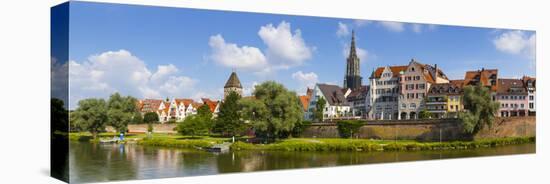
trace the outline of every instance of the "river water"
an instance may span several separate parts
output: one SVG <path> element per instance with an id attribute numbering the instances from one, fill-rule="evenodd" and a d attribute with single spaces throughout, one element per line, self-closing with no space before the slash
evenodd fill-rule
<path id="1" fill-rule="evenodd" d="M 94 182 L 123 180 L 146 179 L 191 176 L 208 175 L 224 173 L 259 171 L 285 169 L 307 168 L 337 166 L 360 164 L 380 163 L 457 158 L 535 153 L 535 144 L 527 144 L 467 150 L 423 151 L 388 152 L 296 152 L 274 151 L 239 151 L 224 153 L 212 153 L 190 149 L 178 149 L 143 146 L 132 144 L 95 144 L 81 142 L 70 144 L 70 182 Z"/>

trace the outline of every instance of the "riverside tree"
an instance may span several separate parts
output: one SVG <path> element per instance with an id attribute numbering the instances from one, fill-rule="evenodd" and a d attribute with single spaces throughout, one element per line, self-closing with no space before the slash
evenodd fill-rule
<path id="1" fill-rule="evenodd" d="M 243 132 L 245 128 L 240 116 L 239 112 L 241 108 L 237 102 L 242 98 L 237 92 L 231 91 L 225 98 L 221 104 L 219 110 L 218 116 L 214 126 L 214 131 L 224 134 L 224 135 L 233 136 Z"/>
<path id="2" fill-rule="evenodd" d="M 479 85 L 475 86 L 468 86 L 464 87 L 464 107 L 466 111 L 459 114 L 459 117 L 462 121 L 465 133 L 470 133 L 468 134 L 474 135 L 481 130 L 484 126 L 492 126 L 494 119 L 499 107 L 499 103 L 492 101 L 491 94 L 489 88 Z"/>
<path id="3" fill-rule="evenodd" d="M 242 111 L 241 113 L 244 120 L 250 122 L 259 137 L 265 136 L 268 138 L 276 138 L 288 136 L 297 124 L 301 123 L 303 116 L 303 111 L 296 93 L 288 90 L 283 85 L 273 81 L 268 81 L 254 87 L 256 88 L 253 93 L 255 99 L 246 99 L 241 101 Z"/>
<path id="4" fill-rule="evenodd" d="M 96 139 L 98 133 L 105 130 L 105 126 L 107 122 L 107 105 L 104 99 L 96 99 L 92 98 L 90 99 L 86 99 L 78 101 L 78 107 L 75 111 L 70 114 L 71 122 L 75 124 L 78 128 L 92 133 L 94 139 Z"/>
<path id="5" fill-rule="evenodd" d="M 136 111 L 133 116 L 132 119 L 132 123 L 137 124 L 143 123 L 143 118 L 140 112 Z"/>
<path id="6" fill-rule="evenodd" d="M 159 121 L 159 118 L 157 113 L 153 112 L 148 112 L 144 114 L 143 121 L 145 123 L 154 123 Z"/>
<path id="7" fill-rule="evenodd" d="M 314 119 L 318 121 L 322 121 L 323 119 L 323 111 L 326 105 L 326 100 L 322 97 L 320 97 L 317 101 L 315 105 L 315 108 L 313 113 Z"/>
<path id="8" fill-rule="evenodd" d="M 130 96 L 123 97 L 119 93 L 115 93 L 110 96 L 107 104 L 108 110 L 107 114 L 108 118 L 109 125 L 113 126 L 118 132 L 123 133 L 127 132 L 127 127 L 130 122 L 132 122 L 134 116 L 137 111 L 136 103 L 137 101 L 136 99 Z"/>
<path id="9" fill-rule="evenodd" d="M 210 132 L 213 126 L 212 113 L 207 105 L 203 105 L 198 108 L 197 113 L 198 114 L 190 116 L 186 118 L 185 119 L 185 120 L 177 125 L 177 129 L 180 134 L 185 135 L 189 135 L 193 136 L 198 135 L 202 135 L 206 134 Z"/>
<path id="10" fill-rule="evenodd" d="M 419 118 L 422 119 L 429 119 L 433 117 L 431 116 L 433 116 L 431 112 L 430 112 L 425 109 L 424 109 L 420 111 L 419 114 Z"/>

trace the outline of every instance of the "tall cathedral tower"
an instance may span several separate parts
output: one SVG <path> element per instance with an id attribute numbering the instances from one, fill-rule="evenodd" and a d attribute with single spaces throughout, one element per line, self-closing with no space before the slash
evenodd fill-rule
<path id="1" fill-rule="evenodd" d="M 346 72 L 343 87 L 345 88 L 349 88 L 353 90 L 361 88 L 362 84 L 362 78 L 360 75 L 360 60 L 357 55 L 356 51 L 355 42 L 355 37 L 354 30 L 352 30 L 352 37 L 350 51 L 349 55 L 347 59 Z"/>

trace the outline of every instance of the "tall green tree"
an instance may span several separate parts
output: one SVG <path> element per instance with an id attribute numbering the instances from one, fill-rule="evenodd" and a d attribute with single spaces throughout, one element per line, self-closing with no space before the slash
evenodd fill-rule
<path id="1" fill-rule="evenodd" d="M 303 116 L 303 111 L 296 93 L 288 90 L 281 84 L 274 81 L 268 81 L 256 86 L 255 85 L 254 95 L 255 99 L 247 99 L 241 101 L 242 111 L 242 116 L 244 120 L 249 121 L 254 128 L 260 135 L 264 134 L 269 138 L 274 138 L 285 137 L 289 135 L 297 124 L 301 123 Z"/>
<path id="2" fill-rule="evenodd" d="M 136 111 L 133 116 L 132 119 L 132 123 L 137 124 L 143 123 L 143 117 L 141 113 L 137 111 Z"/>
<path id="3" fill-rule="evenodd" d="M 323 119 L 323 112 L 326 105 L 326 100 L 322 97 L 320 97 L 317 101 L 315 105 L 315 108 L 313 113 L 314 119 L 318 121 L 322 121 Z"/>
<path id="4" fill-rule="evenodd" d="M 212 114 L 209 107 L 206 104 L 201 106 L 197 109 L 197 113 L 198 114 L 187 117 L 183 122 L 178 123 L 177 128 L 178 132 L 183 135 L 189 135 L 193 136 L 198 135 L 203 135 L 209 133 L 211 130 L 213 125 Z"/>
<path id="5" fill-rule="evenodd" d="M 105 126 L 107 122 L 107 105 L 104 99 L 96 99 L 92 98 L 90 99 L 86 99 L 78 101 L 78 106 L 76 110 L 70 114 L 71 123 L 75 123 L 75 126 L 83 130 L 88 131 L 92 134 L 94 139 L 96 138 L 98 133 L 105 130 Z"/>
<path id="6" fill-rule="evenodd" d="M 225 135 L 232 136 L 236 135 L 243 132 L 245 128 L 244 124 L 239 113 L 241 108 L 238 103 L 241 97 L 237 92 L 231 91 L 225 98 L 223 102 L 221 103 L 217 119 L 215 123 L 214 130 L 215 132 L 219 132 Z"/>
<path id="7" fill-rule="evenodd" d="M 122 96 L 118 93 L 113 93 L 110 97 L 107 104 L 108 108 L 108 113 L 107 111 L 109 125 L 113 126 L 118 132 L 124 133 L 127 131 L 128 127 L 127 127 L 130 122 L 132 122 L 134 116 L 137 111 L 136 103 L 137 101 L 136 99 L 130 96 L 125 96 L 127 97 Z"/>
<path id="8" fill-rule="evenodd" d="M 197 115 L 200 119 L 201 123 L 204 125 L 208 132 L 211 132 L 214 125 L 213 115 L 208 105 L 206 104 L 204 104 L 197 109 Z"/>
<path id="9" fill-rule="evenodd" d="M 198 115 L 192 115 L 187 117 L 186 117 L 183 122 L 178 123 L 177 128 L 178 132 L 183 135 L 188 135 L 193 136 L 207 134 L 208 132 L 208 127 L 205 122 L 203 118 Z"/>
<path id="10" fill-rule="evenodd" d="M 342 138 L 351 138 L 358 133 L 361 126 L 363 126 L 363 124 L 361 121 L 355 120 L 342 120 L 337 122 L 337 128 L 339 133 Z"/>
<path id="11" fill-rule="evenodd" d="M 468 86 L 464 87 L 464 96 L 463 100 L 466 111 L 459 114 L 459 118 L 462 120 L 464 131 L 469 134 L 474 135 L 486 126 L 492 126 L 495 116 L 499 108 L 499 103 L 492 100 L 490 89 L 480 85 L 475 86 Z"/>
<path id="12" fill-rule="evenodd" d="M 159 122 L 159 118 L 157 113 L 153 112 L 148 112 L 144 114 L 143 122 L 146 123 L 152 123 Z"/>

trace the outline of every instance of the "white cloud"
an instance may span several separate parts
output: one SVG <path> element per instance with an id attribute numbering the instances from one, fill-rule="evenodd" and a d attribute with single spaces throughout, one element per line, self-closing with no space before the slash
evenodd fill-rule
<path id="1" fill-rule="evenodd" d="M 304 89 L 307 87 L 312 88 L 316 85 L 315 84 L 319 82 L 318 77 L 318 75 L 313 72 L 305 73 L 301 71 L 299 71 L 292 74 L 292 78 L 296 80 L 301 84 L 300 89 Z"/>
<path id="2" fill-rule="evenodd" d="M 529 35 L 522 31 L 515 30 L 517 31 L 512 31 L 504 32 L 497 36 L 493 41 L 495 48 L 500 51 L 506 53 L 518 55 L 521 54 L 526 56 L 534 60 L 536 51 L 536 35 L 534 34 Z"/>
<path id="3" fill-rule="evenodd" d="M 529 38 L 527 48 L 528 48 L 527 51 L 528 56 L 532 59 L 535 59 L 536 57 L 536 34 L 534 34 Z"/>
<path id="4" fill-rule="evenodd" d="M 336 35 L 339 37 L 345 37 L 349 35 L 350 33 L 349 29 L 348 28 L 347 24 L 341 23 L 343 22 L 338 22 L 338 28 L 336 32 Z"/>
<path id="5" fill-rule="evenodd" d="M 67 90 L 68 88 L 68 82 L 69 62 L 61 63 L 54 57 L 52 57 L 51 60 L 51 93 L 52 97 L 57 98 L 63 100 L 67 100 L 68 94 Z M 64 105 L 67 107 L 67 104 Z"/>
<path id="6" fill-rule="evenodd" d="M 275 28 L 272 23 L 261 27 L 258 34 L 267 47 L 266 54 L 267 58 L 271 65 L 276 68 L 282 68 L 286 69 L 293 66 L 298 66 L 302 64 L 307 60 L 311 58 L 313 49 L 308 46 L 303 39 L 301 35 L 301 31 L 298 29 L 294 30 L 294 35 L 291 31 L 291 25 L 287 22 L 283 21 Z"/>
<path id="7" fill-rule="evenodd" d="M 260 84 L 256 81 L 251 82 L 253 83 L 245 84 L 243 87 L 243 96 L 251 96 L 255 89 L 256 85 L 258 85 Z"/>
<path id="8" fill-rule="evenodd" d="M 264 51 L 252 46 L 240 46 L 234 43 L 227 43 L 220 34 L 211 36 L 209 40 L 209 45 L 211 49 L 211 53 L 208 58 L 225 67 L 251 71 L 260 76 L 265 76 L 273 74 L 276 70 L 283 69 L 287 69 L 291 67 L 302 65 L 306 60 L 310 59 L 315 48 L 307 45 L 301 35 L 301 31 L 297 28 L 292 34 L 290 23 L 283 21 L 276 27 L 272 24 L 268 24 L 259 28 L 258 35 L 266 46 Z"/>
<path id="9" fill-rule="evenodd" d="M 191 91 L 194 87 L 197 82 L 197 80 L 195 80 L 189 77 L 183 76 L 170 76 L 167 80 L 162 83 L 158 88 L 161 92 L 164 92 L 161 94 L 166 94 L 166 96 L 175 97 L 180 97 L 184 94 L 188 94 L 189 95 Z"/>
<path id="10" fill-rule="evenodd" d="M 412 23 L 411 25 L 410 23 L 411 30 L 415 33 L 421 33 L 427 31 L 432 31 L 436 29 L 437 29 L 437 25 L 431 24 L 428 25 L 424 24 L 420 24 Z"/>
<path id="11" fill-rule="evenodd" d="M 157 70 L 154 74 L 148 69 L 143 61 L 128 51 L 123 50 L 117 51 L 110 51 L 91 56 L 85 61 L 81 62 L 73 61 L 69 61 L 69 75 L 70 101 L 69 108 L 75 108 L 77 102 L 83 98 L 107 98 L 111 93 L 118 92 L 124 95 L 130 95 L 139 98 L 152 98 L 181 97 L 190 96 L 197 93 L 195 87 L 197 80 L 184 76 L 178 75 L 179 69 L 173 65 L 161 65 L 157 66 Z"/>
<path id="12" fill-rule="evenodd" d="M 168 65 L 161 65 L 157 66 L 157 71 L 151 76 L 151 80 L 154 81 L 161 81 L 165 79 L 166 77 L 175 73 L 178 72 L 178 68 L 171 64 Z"/>
<path id="13" fill-rule="evenodd" d="M 401 32 L 405 30 L 404 23 L 396 22 L 384 21 L 379 22 L 381 26 L 382 26 L 388 30 L 394 32 Z"/>
<path id="14" fill-rule="evenodd" d="M 210 37 L 209 41 L 209 45 L 212 49 L 212 53 L 210 57 L 212 59 L 217 63 L 227 67 L 246 70 L 255 70 L 263 68 L 267 66 L 267 62 L 266 58 L 263 53 L 259 49 L 255 47 L 245 46 L 240 47 L 236 44 L 232 43 L 227 43 L 222 36 L 218 34 Z"/>

